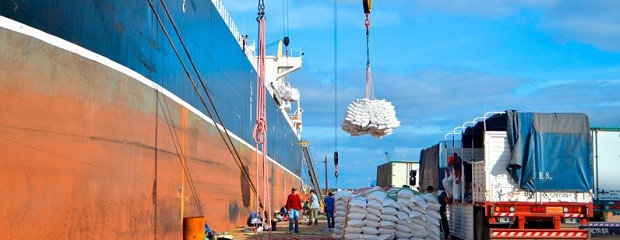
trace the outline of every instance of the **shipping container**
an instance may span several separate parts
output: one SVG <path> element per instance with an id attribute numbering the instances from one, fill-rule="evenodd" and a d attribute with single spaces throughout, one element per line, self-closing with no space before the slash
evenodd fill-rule
<path id="1" fill-rule="evenodd" d="M 403 161 L 392 161 L 381 165 L 377 167 L 377 185 L 380 187 L 401 187 L 406 185 L 413 189 L 418 189 L 419 185 L 419 172 L 418 174 L 419 167 L 419 163 L 415 162 Z"/>

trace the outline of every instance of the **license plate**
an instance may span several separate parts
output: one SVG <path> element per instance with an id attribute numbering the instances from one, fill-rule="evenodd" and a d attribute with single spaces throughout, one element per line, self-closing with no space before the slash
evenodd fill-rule
<path id="1" fill-rule="evenodd" d="M 564 221 L 566 224 L 578 224 L 579 222 L 580 221 L 576 218 L 565 218 Z"/>
<path id="2" fill-rule="evenodd" d="M 546 210 L 547 213 L 563 213 L 563 207 L 547 207 Z"/>

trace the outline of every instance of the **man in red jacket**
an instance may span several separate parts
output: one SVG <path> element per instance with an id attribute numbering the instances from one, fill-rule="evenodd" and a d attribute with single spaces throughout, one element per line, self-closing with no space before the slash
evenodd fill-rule
<path id="1" fill-rule="evenodd" d="M 297 193 L 297 188 L 293 187 L 290 195 L 288 195 L 286 206 L 287 211 L 288 209 L 289 217 L 289 232 L 293 233 L 293 220 L 295 228 L 294 229 L 295 233 L 299 233 L 299 229 L 298 225 L 300 213 L 301 209 L 302 209 L 301 202 L 299 195 Z"/>

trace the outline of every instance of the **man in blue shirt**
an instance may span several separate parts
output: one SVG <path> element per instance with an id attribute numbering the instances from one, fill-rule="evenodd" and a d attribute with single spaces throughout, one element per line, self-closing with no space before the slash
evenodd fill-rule
<path id="1" fill-rule="evenodd" d="M 334 195 L 333 192 L 329 192 L 328 196 L 324 198 L 324 208 L 327 218 L 328 228 L 333 229 L 334 227 L 334 216 L 335 204 L 335 200 L 333 196 Z"/>

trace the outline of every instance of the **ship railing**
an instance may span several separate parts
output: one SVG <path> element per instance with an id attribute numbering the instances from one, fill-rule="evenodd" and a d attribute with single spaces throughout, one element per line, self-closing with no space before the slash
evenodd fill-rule
<path id="1" fill-rule="evenodd" d="M 294 47 L 293 49 L 292 47 L 288 54 L 288 57 L 302 57 L 304 54 L 301 48 L 297 47 Z"/>
<path id="2" fill-rule="evenodd" d="M 238 43 L 241 48 L 243 47 L 243 35 L 240 33 L 239 29 L 233 20 L 232 17 L 227 10 L 223 2 L 223 0 L 211 0 L 213 4 L 228 27 L 232 34 L 234 36 Z"/>

